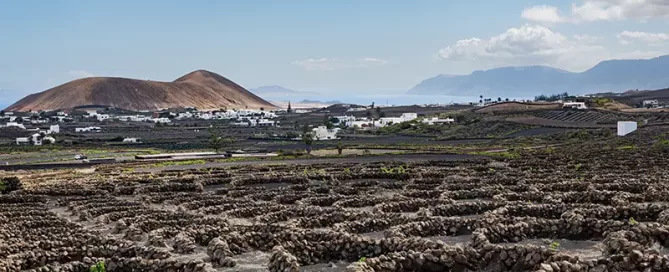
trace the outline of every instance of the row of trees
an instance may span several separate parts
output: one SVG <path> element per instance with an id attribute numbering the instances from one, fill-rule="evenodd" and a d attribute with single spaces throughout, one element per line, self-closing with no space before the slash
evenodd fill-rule
<path id="1" fill-rule="evenodd" d="M 562 100 L 567 100 L 573 98 L 573 96 L 571 96 L 566 92 L 563 93 L 547 95 L 542 94 L 537 96 L 535 96 L 534 101 L 545 101 L 552 102 Z"/>
<path id="2" fill-rule="evenodd" d="M 485 103 L 483 102 L 489 103 L 493 102 L 492 98 L 483 98 L 483 95 L 480 95 L 480 98 L 479 103 L 481 104 Z M 504 100 L 500 97 L 498 97 L 497 100 L 498 103 L 501 103 L 503 101 L 508 102 L 510 101 L 509 98 L 505 98 Z"/>

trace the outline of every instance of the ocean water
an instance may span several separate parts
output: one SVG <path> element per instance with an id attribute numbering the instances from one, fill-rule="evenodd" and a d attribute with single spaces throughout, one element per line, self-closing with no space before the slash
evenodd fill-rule
<path id="1" fill-rule="evenodd" d="M 460 96 L 438 95 L 419 95 L 397 94 L 388 94 L 381 92 L 375 94 L 368 92 L 362 92 L 358 94 L 347 93 L 343 94 L 332 93 L 316 94 L 309 93 L 290 95 L 269 95 L 263 96 L 264 99 L 272 101 L 286 101 L 299 102 L 303 100 L 318 101 L 322 102 L 337 101 L 344 103 L 367 105 L 374 103 L 381 106 L 386 105 L 392 105 L 396 106 L 401 105 L 443 104 L 463 103 L 467 103 L 471 102 L 476 103 L 481 99 L 477 96 Z M 509 97 L 510 100 L 523 100 L 529 98 L 515 98 Z M 502 97 L 503 101 L 507 97 Z M 497 97 L 491 99 L 497 100 Z"/>

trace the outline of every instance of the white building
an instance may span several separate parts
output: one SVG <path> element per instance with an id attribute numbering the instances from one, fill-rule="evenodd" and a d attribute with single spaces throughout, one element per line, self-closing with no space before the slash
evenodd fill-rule
<path id="1" fill-rule="evenodd" d="M 29 121 L 31 122 L 29 123 L 34 124 L 44 124 L 50 122 L 46 119 L 33 119 Z"/>
<path id="2" fill-rule="evenodd" d="M 123 141 L 123 143 L 141 143 L 141 140 L 138 138 L 124 138 Z"/>
<path id="3" fill-rule="evenodd" d="M 26 129 L 26 127 L 22 124 L 14 122 L 9 122 L 3 127 L 16 127 L 22 129 Z"/>
<path id="4" fill-rule="evenodd" d="M 82 128 L 75 128 L 75 132 L 101 132 L 101 128 L 99 127 L 86 127 Z"/>
<path id="5" fill-rule="evenodd" d="M 580 109 L 587 109 L 587 108 L 584 102 L 564 102 L 563 104 L 563 108 Z"/>
<path id="6" fill-rule="evenodd" d="M 351 108 L 347 109 L 347 112 L 356 112 L 365 111 L 368 109 L 365 107 L 349 107 Z"/>
<path id="7" fill-rule="evenodd" d="M 16 138 L 16 144 L 19 145 L 25 145 L 30 144 L 30 141 L 28 137 L 18 137 L 20 138 Z"/>
<path id="8" fill-rule="evenodd" d="M 642 102 L 642 106 L 645 108 L 656 108 L 660 105 L 659 104 L 658 100 L 643 100 Z"/>
<path id="9" fill-rule="evenodd" d="M 429 119 L 423 119 L 422 122 L 430 125 L 441 124 L 451 124 L 455 122 L 456 121 L 452 118 L 439 119 L 438 117 L 433 117 Z"/>
<path id="10" fill-rule="evenodd" d="M 637 130 L 637 122 L 631 121 L 619 121 L 617 124 L 617 135 L 620 136 L 624 136 Z"/>
<path id="11" fill-rule="evenodd" d="M 49 131 L 46 133 L 51 134 L 56 134 L 60 133 L 60 129 L 59 125 L 51 125 Z"/>
<path id="12" fill-rule="evenodd" d="M 180 112 L 175 118 L 179 120 L 186 119 L 192 119 L 195 115 L 191 112 Z"/>
<path id="13" fill-rule="evenodd" d="M 265 119 L 260 119 L 256 121 L 256 126 L 263 127 L 271 127 L 276 126 L 276 121 L 269 120 Z"/>
<path id="14" fill-rule="evenodd" d="M 343 125 L 347 127 L 352 126 L 352 123 L 356 121 L 356 119 L 354 116 L 350 116 L 344 115 L 346 116 L 338 116 L 332 117 L 338 121 L 334 123 L 332 123 L 336 126 L 338 126 Z"/>
<path id="15" fill-rule="evenodd" d="M 106 114 L 96 114 L 95 116 L 98 121 L 104 121 L 110 118 L 110 115 Z"/>
<path id="16" fill-rule="evenodd" d="M 388 117 L 380 118 L 378 123 L 377 126 L 379 127 L 383 127 L 388 125 L 400 123 L 410 121 L 417 119 L 417 113 L 404 113 L 399 117 Z"/>
<path id="17" fill-rule="evenodd" d="M 319 140 L 330 140 L 337 139 L 336 133 L 337 134 L 338 133 L 340 129 L 339 128 L 329 129 L 328 130 L 326 126 L 319 126 L 316 128 L 312 129 L 314 139 Z"/>
<path id="18" fill-rule="evenodd" d="M 115 117 L 116 119 L 120 121 L 131 122 L 145 122 L 153 119 L 151 118 L 146 116 L 140 115 L 126 115 L 122 116 L 119 116 Z"/>
<path id="19" fill-rule="evenodd" d="M 151 120 L 155 123 L 160 123 L 164 124 L 167 123 L 171 123 L 171 120 L 170 119 L 165 117 L 160 117 L 162 118 L 154 118 Z"/>

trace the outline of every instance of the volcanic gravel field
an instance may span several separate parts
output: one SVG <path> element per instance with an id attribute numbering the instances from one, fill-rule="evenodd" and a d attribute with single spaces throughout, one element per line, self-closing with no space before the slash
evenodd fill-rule
<path id="1" fill-rule="evenodd" d="M 161 172 L 130 172 L 118 167 L 104 167 L 90 174 L 68 172 L 38 172 L 22 175 L 20 189 L 0 196 L 0 271 L 87 271 L 95 263 L 104 262 L 107 271 L 550 271 L 669 271 L 669 262 L 665 247 L 669 246 L 669 186 L 665 181 L 669 175 L 667 154 L 651 146 L 621 149 L 605 142 L 523 152 L 519 158 L 415 161 L 407 162 L 351 161 L 314 164 L 238 165 L 216 168 L 165 170 Z"/>

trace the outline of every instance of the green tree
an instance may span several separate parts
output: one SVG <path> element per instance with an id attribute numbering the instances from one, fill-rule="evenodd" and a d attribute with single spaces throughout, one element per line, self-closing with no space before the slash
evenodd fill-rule
<path id="1" fill-rule="evenodd" d="M 466 117 L 463 115 L 456 115 L 455 118 L 455 122 L 460 124 L 465 122 L 466 121 Z"/>
<path id="2" fill-rule="evenodd" d="M 221 149 L 222 149 L 230 145 L 233 141 L 231 138 L 226 138 L 222 137 L 218 134 L 214 128 L 210 127 L 209 130 L 210 136 L 209 140 L 209 144 L 210 148 L 214 149 L 217 154 Z"/>
<path id="3" fill-rule="evenodd" d="M 340 140 L 337 145 L 338 155 L 342 155 L 343 151 L 343 146 Z"/>
<path id="4" fill-rule="evenodd" d="M 334 128 L 334 124 L 332 123 L 330 119 L 331 119 L 330 116 L 326 115 L 324 118 L 324 125 L 325 125 L 327 129 L 332 129 Z"/>
<path id="5" fill-rule="evenodd" d="M 302 139 L 305 144 L 305 149 L 308 155 L 310 153 L 312 149 L 313 139 L 313 135 L 309 132 L 305 132 L 307 133 L 303 133 Z"/>

